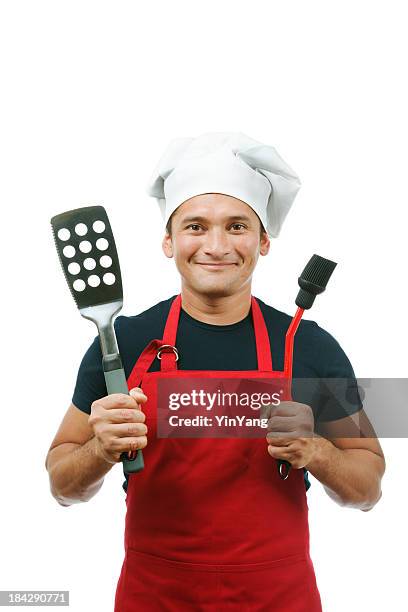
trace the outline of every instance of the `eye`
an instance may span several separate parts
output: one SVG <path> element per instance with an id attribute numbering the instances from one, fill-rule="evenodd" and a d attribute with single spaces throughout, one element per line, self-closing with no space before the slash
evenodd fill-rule
<path id="1" fill-rule="evenodd" d="M 198 230 L 202 229 L 200 225 L 198 224 L 191 224 L 189 225 L 188 225 L 186 229 L 192 228 L 195 232 L 194 228 L 197 228 Z"/>
<path id="2" fill-rule="evenodd" d="M 239 223 L 235 223 L 230 227 L 237 229 L 238 231 L 242 228 L 246 229 L 245 228 L 245 226 L 243 224 Z"/>

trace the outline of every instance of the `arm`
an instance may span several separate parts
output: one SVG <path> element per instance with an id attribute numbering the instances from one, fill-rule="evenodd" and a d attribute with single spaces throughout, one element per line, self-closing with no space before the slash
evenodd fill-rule
<path id="1" fill-rule="evenodd" d="M 68 506 L 75 503 L 89 501 L 102 486 L 105 474 L 111 469 L 114 464 L 106 460 L 100 453 L 92 428 L 88 423 L 89 415 L 78 409 L 75 405 L 71 403 L 48 452 L 45 465 L 49 474 L 51 493 L 61 506 Z"/>
<path id="2" fill-rule="evenodd" d="M 127 394 L 112 394 L 92 402 L 90 417 L 71 404 L 51 446 L 46 459 L 46 467 L 49 473 L 52 494 L 60 504 L 66 506 L 74 503 L 88 501 L 101 488 L 105 474 L 111 469 L 114 464 L 120 462 L 122 453 L 130 450 L 135 451 L 147 445 L 147 427 L 144 423 L 145 415 L 139 406 L 148 400 L 141 389 L 136 387 Z"/>
<path id="3" fill-rule="evenodd" d="M 385 459 L 382 450 L 364 410 L 360 410 L 356 415 L 335 421 L 321 424 L 320 431 L 324 434 L 324 438 L 319 436 L 314 439 L 315 451 L 306 467 L 323 485 L 327 494 L 340 505 L 355 508 L 365 511 L 371 510 L 381 497 L 381 480 L 385 470 Z M 371 437 L 339 437 L 352 430 L 351 421 L 357 426 L 362 433 Z"/>

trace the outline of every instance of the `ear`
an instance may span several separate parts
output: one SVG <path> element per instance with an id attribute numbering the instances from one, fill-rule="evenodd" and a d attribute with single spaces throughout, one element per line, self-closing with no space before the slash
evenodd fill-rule
<path id="1" fill-rule="evenodd" d="M 171 236 L 169 235 L 167 231 L 166 232 L 162 242 L 162 248 L 164 253 L 166 257 L 171 258 L 173 257 L 173 249 Z"/>
<path id="2" fill-rule="evenodd" d="M 270 245 L 270 240 L 268 235 L 267 232 L 263 232 L 262 235 L 260 242 L 260 255 L 264 256 L 268 254 L 269 253 Z"/>

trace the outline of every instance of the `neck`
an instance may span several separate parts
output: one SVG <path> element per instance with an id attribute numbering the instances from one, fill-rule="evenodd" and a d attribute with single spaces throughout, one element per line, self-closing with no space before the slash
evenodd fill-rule
<path id="1" fill-rule="evenodd" d="M 233 295 L 213 297 L 211 294 L 203 294 L 195 292 L 191 288 L 183 286 L 181 291 L 182 305 L 182 309 L 195 319 L 207 323 L 217 325 L 226 325 L 238 322 L 245 318 L 249 313 L 251 306 L 251 287 L 249 285 Z"/>

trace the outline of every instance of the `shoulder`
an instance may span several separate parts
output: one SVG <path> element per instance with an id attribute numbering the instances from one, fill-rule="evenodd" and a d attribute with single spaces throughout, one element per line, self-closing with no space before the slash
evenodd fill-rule
<path id="1" fill-rule="evenodd" d="M 153 338 L 157 337 L 161 337 L 170 308 L 171 304 L 176 296 L 175 295 L 159 302 L 138 314 L 129 316 L 123 315 L 118 316 L 115 320 L 114 325 L 118 338 L 125 340 L 131 336 L 132 338 L 136 334 L 141 341 L 145 339 L 149 341 Z"/>

